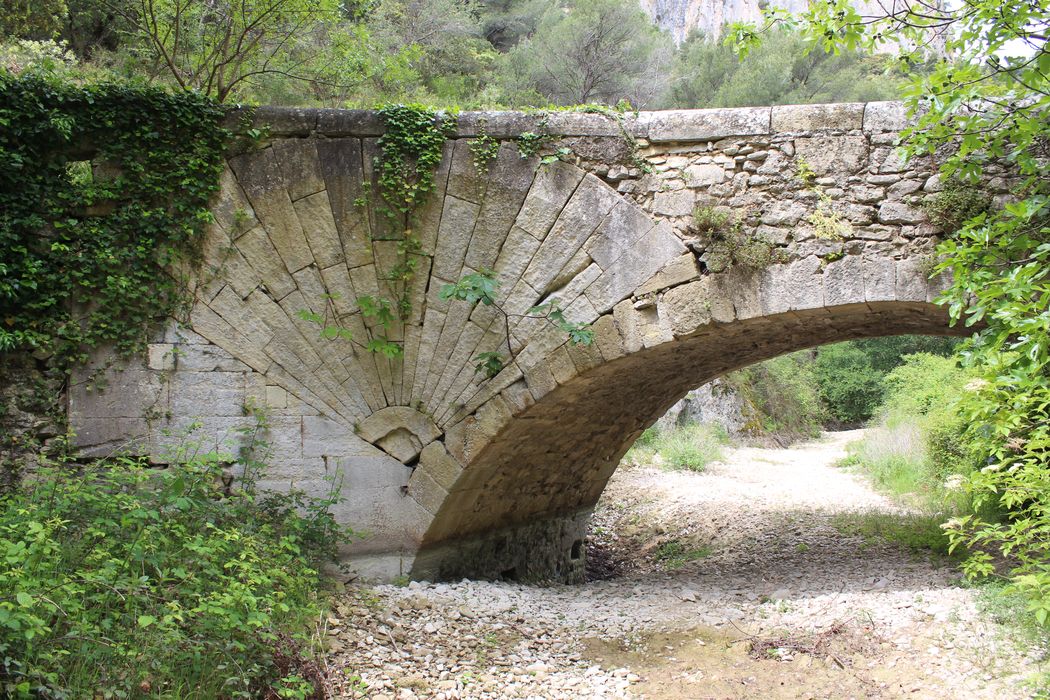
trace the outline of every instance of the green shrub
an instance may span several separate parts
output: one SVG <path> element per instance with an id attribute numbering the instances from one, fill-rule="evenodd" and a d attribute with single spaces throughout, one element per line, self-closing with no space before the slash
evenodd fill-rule
<path id="1" fill-rule="evenodd" d="M 775 252 L 770 243 L 747 233 L 740 218 L 731 214 L 727 209 L 707 206 L 698 206 L 693 212 L 693 230 L 699 235 L 705 246 L 704 262 L 711 272 L 722 272 L 734 266 L 755 270 L 767 267 L 774 262 Z"/>
<path id="2" fill-rule="evenodd" d="M 722 458 L 722 448 L 726 441 L 725 433 L 716 427 L 705 425 L 691 425 L 674 430 L 660 436 L 656 444 L 657 450 L 664 460 L 665 467 L 672 470 L 683 469 L 694 471 L 702 471 L 710 463 Z"/>
<path id="3" fill-rule="evenodd" d="M 710 555 L 712 550 L 709 546 L 690 547 L 678 539 L 671 539 L 661 544 L 654 553 L 654 559 L 663 564 L 666 569 L 671 570 L 679 569 L 687 563 L 698 560 Z"/>
<path id="4" fill-rule="evenodd" d="M 671 470 L 686 469 L 693 471 L 702 471 L 708 464 L 722 458 L 722 447 L 727 443 L 728 437 L 723 429 L 717 426 L 696 424 L 663 431 L 654 426 L 644 431 L 625 456 L 625 461 L 636 463 L 649 463 L 658 457 L 664 467 Z"/>
<path id="5" fill-rule="evenodd" d="M 854 425 L 870 419 L 883 400 L 885 391 L 884 377 L 901 363 L 906 355 L 922 352 L 943 356 L 950 355 L 957 343 L 957 339 L 922 336 L 893 336 L 887 337 L 844 342 L 818 348 L 813 369 L 822 400 L 827 409 L 829 418 L 838 424 Z"/>
<path id="6" fill-rule="evenodd" d="M 926 201 L 923 206 L 931 223 L 947 234 L 955 233 L 965 222 L 990 210 L 992 199 L 977 186 L 963 182 L 957 179 L 950 179 L 945 182 L 942 191 Z"/>
<path id="7" fill-rule="evenodd" d="M 860 345 L 848 342 L 823 347 L 818 351 L 814 369 L 820 394 L 831 419 L 842 425 L 857 424 L 870 418 L 882 399 L 884 374 L 873 367 L 869 356 Z"/>
<path id="8" fill-rule="evenodd" d="M 812 368 L 811 352 L 800 352 L 772 359 L 729 374 L 725 382 L 743 399 L 745 415 L 748 421 L 743 431 L 753 436 L 771 436 L 788 441 L 820 435 L 824 417 L 824 410 L 816 388 L 817 384 Z"/>
<path id="9" fill-rule="evenodd" d="M 966 434 L 967 426 L 958 407 L 968 394 L 973 375 L 959 366 L 956 360 L 924 353 L 906 356 L 904 363 L 885 376 L 886 394 L 879 424 L 869 432 L 863 440 L 850 446 L 850 463 L 858 465 L 873 481 L 878 488 L 921 508 L 947 516 L 969 512 L 974 507 L 971 497 L 962 485 L 963 478 L 981 466 L 971 440 Z"/>
<path id="10" fill-rule="evenodd" d="M 65 698 L 150 696 L 188 698 L 249 697 L 320 697 L 316 668 L 303 656 L 321 608 L 319 563 L 331 554 L 342 533 L 328 512 L 333 499 L 313 499 L 301 494 L 257 494 L 251 472 L 240 491 L 224 494 L 222 475 L 229 458 L 209 453 L 156 470 L 133 459 L 113 459 L 84 466 L 69 462 L 44 467 L 28 482 L 0 498 L 0 687 L 5 696 Z"/>

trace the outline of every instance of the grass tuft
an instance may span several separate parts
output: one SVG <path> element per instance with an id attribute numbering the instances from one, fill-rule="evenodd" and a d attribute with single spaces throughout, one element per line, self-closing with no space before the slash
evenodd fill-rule
<path id="1" fill-rule="evenodd" d="M 645 431 L 628 452 L 624 459 L 633 463 L 658 463 L 667 470 L 687 470 L 701 472 L 708 464 L 723 458 L 723 449 L 729 440 L 725 432 L 721 427 L 700 424 L 679 427 L 666 431 L 661 431 L 653 427 Z"/>

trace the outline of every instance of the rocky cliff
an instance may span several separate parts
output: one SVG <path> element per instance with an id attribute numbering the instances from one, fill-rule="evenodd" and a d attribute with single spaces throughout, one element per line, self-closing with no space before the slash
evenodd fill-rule
<path id="1" fill-rule="evenodd" d="M 760 19 L 762 7 L 769 5 L 786 9 L 792 12 L 802 12 L 809 4 L 809 0 L 639 0 L 642 7 L 659 27 L 672 35 L 676 44 L 680 44 L 693 29 L 698 30 L 710 37 L 718 37 L 724 24 L 740 21 L 756 21 Z M 860 2 L 855 4 L 863 13 L 865 6 L 870 6 L 874 11 L 878 10 L 876 2 Z"/>

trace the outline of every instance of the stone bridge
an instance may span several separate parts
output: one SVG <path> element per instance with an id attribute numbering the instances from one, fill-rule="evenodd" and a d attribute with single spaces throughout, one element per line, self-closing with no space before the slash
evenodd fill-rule
<path id="1" fill-rule="evenodd" d="M 909 333 L 950 334 L 945 311 L 931 303 L 941 283 L 928 276 L 937 230 L 926 221 L 920 204 L 940 187 L 931 161 L 902 162 L 893 146 L 906 118 L 899 103 L 872 103 L 657 112 L 615 116 L 581 113 L 462 113 L 436 173 L 436 191 L 419 213 L 407 318 L 386 331 L 404 350 L 400 358 L 369 352 L 358 342 L 380 332 L 353 301 L 363 295 L 394 296 L 392 275 L 402 252 L 371 204 L 380 120 L 373 112 L 263 108 L 254 117 L 269 133 L 262 147 L 229 157 L 189 315 L 163 331 L 142 362 L 107 370 L 109 388 L 99 393 L 80 383 L 70 393 L 70 416 L 83 452 L 93 455 L 128 449 L 162 461 L 179 440 L 236 453 L 244 429 L 264 414 L 272 466 L 265 483 L 321 492 L 335 476 L 345 497 L 337 513 L 363 536 L 346 547 L 352 565 L 365 575 L 580 580 L 588 516 L 620 459 L 638 435 L 687 391 L 731 370 L 794 350 L 854 338 Z M 591 324 L 595 338 L 590 346 L 569 344 L 565 332 L 540 319 L 504 318 L 491 307 L 441 299 L 440 287 L 482 268 L 495 271 L 500 307 L 513 315 L 555 298 L 570 320 Z M 494 378 L 476 370 L 476 356 L 505 348 L 510 331 L 514 356 Z M 480 130 L 500 142 L 497 156 L 478 170 L 470 146 Z M 303 310 L 337 319 L 355 338 L 324 339 Z M 523 157 L 519 148 L 522 133 L 547 134 L 542 154 Z"/>

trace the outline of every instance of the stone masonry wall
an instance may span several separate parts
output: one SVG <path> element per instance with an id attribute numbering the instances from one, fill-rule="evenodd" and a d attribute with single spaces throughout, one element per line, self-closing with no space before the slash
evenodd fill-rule
<path id="1" fill-rule="evenodd" d="M 866 104 L 617 114 L 462 113 L 435 175 L 436 191 L 420 212 L 408 318 L 389 332 L 405 349 L 400 359 L 376 355 L 345 339 L 327 340 L 299 312 L 331 313 L 360 340 L 374 330 L 352 301 L 363 294 L 391 297 L 399 237 L 369 206 L 382 123 L 373 112 L 260 108 L 252 118 L 270 134 L 266 143 L 228 158 L 189 317 L 165 330 L 142 361 L 106 370 L 108 385 L 101 393 L 75 381 L 69 396 L 69 415 L 85 455 L 128 449 L 162 460 L 184 438 L 234 453 L 262 409 L 272 450 L 270 483 L 319 491 L 335 477 L 347 499 L 337 515 L 364 534 L 346 548 L 352 564 L 366 575 L 444 577 L 470 574 L 573 580 L 583 570 L 576 542 L 608 476 L 631 441 L 688 390 L 744 364 L 823 342 L 899 332 L 948 333 L 945 313 L 930 303 L 940 286 L 926 277 L 936 232 L 925 220 L 920 204 L 940 187 L 929 159 L 904 165 L 892 147 L 906 121 L 900 104 Z M 513 358 L 491 379 L 474 369 L 478 354 L 507 348 L 506 324 L 493 308 L 440 299 L 440 287 L 479 269 L 491 269 L 501 284 L 498 303 L 512 315 L 556 298 L 570 320 L 591 323 L 597 339 L 591 347 L 569 345 L 564 333 L 541 320 L 512 318 Z M 696 206 L 726 210 L 748 240 L 761 240 L 776 250 L 766 268 L 727 270 L 691 219 Z M 548 135 L 545 153 L 571 149 L 556 163 L 520 155 L 516 138 L 525 131 Z M 475 167 L 469 141 L 482 132 L 500 141 L 497 158 L 480 173 Z"/>

